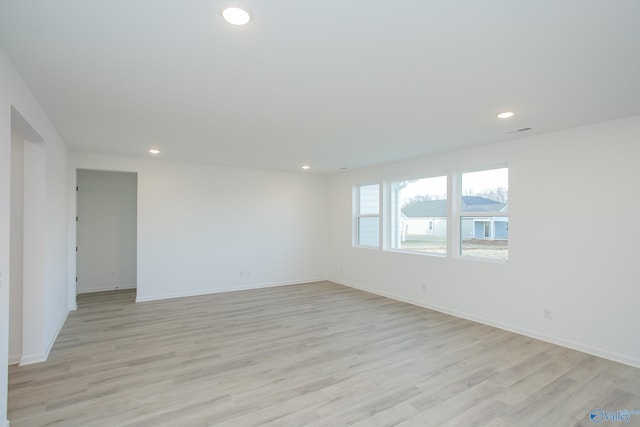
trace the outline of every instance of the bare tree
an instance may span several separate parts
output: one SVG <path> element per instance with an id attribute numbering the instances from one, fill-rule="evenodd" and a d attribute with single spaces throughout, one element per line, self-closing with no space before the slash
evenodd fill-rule
<path id="1" fill-rule="evenodd" d="M 495 201 L 502 203 L 508 203 L 508 190 L 503 187 L 499 187 L 492 189 L 488 189 L 481 191 L 474 191 L 473 188 L 463 188 L 463 196 L 477 196 L 486 198 Z"/>

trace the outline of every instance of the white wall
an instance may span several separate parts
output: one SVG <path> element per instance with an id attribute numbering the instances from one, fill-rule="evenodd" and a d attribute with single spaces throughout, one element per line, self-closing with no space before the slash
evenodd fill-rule
<path id="1" fill-rule="evenodd" d="M 42 204 L 44 211 L 44 236 L 37 236 L 43 243 L 43 279 L 28 297 L 35 299 L 24 304 L 40 310 L 41 321 L 31 324 L 32 329 L 25 329 L 23 335 L 23 348 L 29 347 L 31 353 L 23 352 L 21 362 L 27 363 L 45 358 L 68 312 L 67 297 L 68 286 L 67 259 L 67 182 L 66 149 L 47 116 L 7 56 L 0 49 L 0 273 L 1 277 L 0 290 L 0 427 L 6 423 L 9 301 L 10 266 L 11 158 L 11 143 L 12 123 L 12 107 L 19 113 L 25 124 L 33 130 L 29 135 L 39 135 L 44 142 L 40 144 L 44 156 L 42 170 L 45 184 Z M 13 129 L 20 133 L 25 129 Z M 25 205 L 25 220 L 28 215 Z M 25 186 L 29 177 L 25 176 Z M 28 155 L 25 151 L 25 164 Z M 28 239 L 25 235 L 25 248 Z"/>
<path id="2" fill-rule="evenodd" d="M 640 289 L 638 285 L 640 228 L 636 226 L 636 216 L 640 209 L 639 185 L 640 181 L 640 116 L 626 119 L 443 154 L 334 176 L 330 179 L 330 277 L 335 281 L 543 339 L 640 367 L 640 341 L 638 337 Z M 510 167 L 509 246 L 509 262 L 504 264 L 352 248 L 352 186 L 422 174 L 443 173 L 506 163 Z M 543 308 L 552 309 L 552 320 L 543 319 Z"/>
<path id="3" fill-rule="evenodd" d="M 133 159 L 95 155 L 71 154 L 69 178 L 79 169 L 138 172 L 138 256 L 137 299 L 141 301 L 326 279 L 327 241 L 327 177 L 319 176 L 169 162 L 153 159 Z M 70 209 L 75 209 L 73 196 Z"/>
<path id="4" fill-rule="evenodd" d="M 77 243 L 78 247 L 77 258 L 77 293 L 85 293 L 121 289 L 136 288 L 136 272 L 137 262 L 136 258 L 137 214 L 137 176 L 133 173 L 86 170 L 79 170 L 77 174 L 77 183 L 79 188 L 77 194 Z"/>

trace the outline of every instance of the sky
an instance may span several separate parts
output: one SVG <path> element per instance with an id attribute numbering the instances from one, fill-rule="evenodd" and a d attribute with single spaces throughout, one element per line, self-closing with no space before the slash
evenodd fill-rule
<path id="1" fill-rule="evenodd" d="M 462 187 L 463 191 L 468 189 L 471 190 L 468 194 L 481 193 L 487 190 L 494 189 L 502 187 L 508 190 L 508 168 L 501 168 L 467 173 L 463 173 L 462 178 Z"/>
<path id="2" fill-rule="evenodd" d="M 500 169 L 485 170 L 475 172 L 463 173 L 462 186 L 463 190 L 473 190 L 463 194 L 481 193 L 487 190 L 503 187 L 508 190 L 508 168 L 502 168 Z M 426 178 L 408 182 L 407 186 L 401 190 L 400 199 L 401 206 L 408 200 L 418 195 L 427 194 L 434 196 L 433 199 L 445 199 L 447 191 L 447 176 L 439 176 L 441 177 Z"/>

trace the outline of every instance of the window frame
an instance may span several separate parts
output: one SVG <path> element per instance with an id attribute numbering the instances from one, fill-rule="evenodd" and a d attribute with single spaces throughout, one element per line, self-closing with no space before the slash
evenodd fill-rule
<path id="1" fill-rule="evenodd" d="M 383 208 L 382 195 L 383 185 L 377 181 L 373 183 L 361 184 L 354 185 L 353 190 L 353 221 L 352 228 L 353 232 L 352 239 L 352 246 L 359 248 L 378 250 L 382 248 L 382 206 Z M 360 244 L 360 218 L 378 218 L 378 242 L 377 246 L 367 245 Z M 373 214 L 369 213 L 365 214 L 361 214 L 361 203 L 360 192 L 362 187 L 374 186 L 374 185 L 378 186 L 378 214 Z"/>
<path id="2" fill-rule="evenodd" d="M 501 259 L 469 255 L 462 254 L 462 224 L 463 218 L 472 218 L 480 220 L 487 218 L 493 218 L 498 217 L 503 218 L 507 218 L 507 232 L 509 228 L 508 224 L 509 212 L 497 211 L 462 211 L 462 199 L 463 195 L 462 180 L 463 174 L 501 169 L 507 169 L 507 191 L 509 191 L 511 178 L 511 171 L 508 163 L 501 163 L 501 164 L 469 169 L 460 170 L 454 175 L 456 179 L 455 186 L 458 194 L 455 197 L 454 215 L 455 225 L 455 236 L 452 236 L 452 252 L 455 258 L 460 259 L 502 264 L 508 263 L 510 258 L 508 251 L 506 259 Z M 510 198 L 507 199 L 507 208 L 510 204 Z M 507 251 L 509 247 L 509 238 L 507 238 Z"/>
<path id="3" fill-rule="evenodd" d="M 440 173 L 414 174 L 400 178 L 396 178 L 386 181 L 387 193 L 384 205 L 387 218 L 383 221 L 387 229 L 385 236 L 387 237 L 384 249 L 386 251 L 444 258 L 449 256 L 451 252 L 451 221 L 452 217 L 451 192 L 451 174 L 442 172 Z M 400 211 L 399 200 L 398 195 L 393 193 L 399 193 L 394 184 L 405 181 L 415 181 L 425 179 L 442 178 L 446 178 L 446 235 L 445 239 L 446 249 L 444 253 L 432 251 L 424 251 L 395 247 L 398 237 L 397 233 L 402 234 L 401 226 L 397 226 L 398 219 L 395 211 Z M 435 224 L 431 223 L 432 227 L 435 228 Z"/>

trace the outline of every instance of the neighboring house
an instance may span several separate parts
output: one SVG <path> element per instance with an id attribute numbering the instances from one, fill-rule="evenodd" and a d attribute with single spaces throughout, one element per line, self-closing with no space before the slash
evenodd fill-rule
<path id="1" fill-rule="evenodd" d="M 431 236 L 446 236 L 447 232 L 447 200 L 429 200 L 427 201 L 419 201 L 408 206 L 401 210 L 403 215 L 402 234 L 402 241 L 406 240 L 406 235 Z"/>
<path id="2" fill-rule="evenodd" d="M 461 218 L 461 239 L 468 239 L 493 240 L 508 240 L 508 217 L 496 216 L 489 216 L 485 217 L 477 216 Z M 464 216 L 464 212 L 474 213 L 489 212 L 493 213 L 497 212 L 508 213 L 508 204 L 499 202 L 479 196 L 462 196 L 462 205 L 461 210 Z"/>
<path id="3" fill-rule="evenodd" d="M 402 209 L 402 241 L 406 240 L 406 235 L 431 236 L 446 236 L 447 226 L 446 222 L 447 214 L 447 200 L 429 200 L 416 202 Z M 503 240 L 508 239 L 508 217 L 492 216 L 483 217 L 479 216 L 463 217 L 461 221 L 461 235 L 462 239 Z M 499 202 L 479 196 L 462 196 L 462 203 L 461 210 L 463 214 L 467 212 L 476 214 L 483 212 L 508 212 L 508 204 Z"/>

